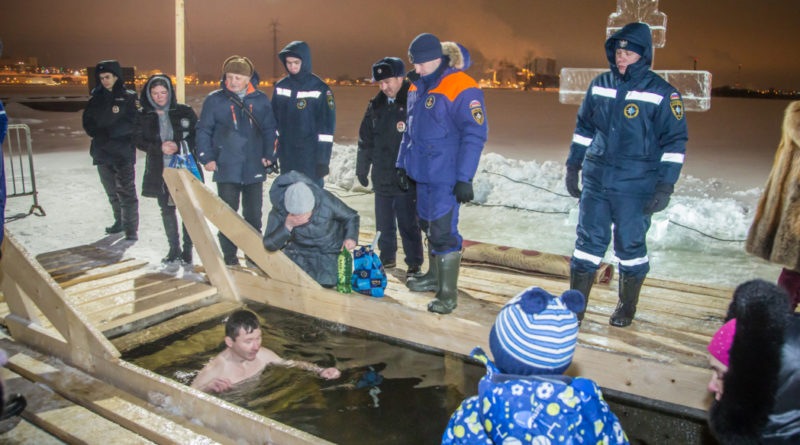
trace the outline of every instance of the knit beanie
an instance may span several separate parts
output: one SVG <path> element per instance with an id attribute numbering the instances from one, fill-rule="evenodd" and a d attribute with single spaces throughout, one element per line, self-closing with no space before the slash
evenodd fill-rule
<path id="1" fill-rule="evenodd" d="M 287 187 L 284 199 L 284 203 L 287 211 L 292 214 L 298 215 L 307 213 L 313 210 L 315 203 L 315 199 L 313 193 L 306 183 L 301 182 L 297 182 Z"/>
<path id="2" fill-rule="evenodd" d="M 713 336 L 707 348 L 710 354 L 726 366 L 729 366 L 730 357 L 729 354 L 735 336 L 736 328 L 736 319 L 731 319 L 720 327 Z"/>
<path id="3" fill-rule="evenodd" d="M 617 39 L 615 43 L 614 50 L 623 49 L 634 52 L 641 56 L 644 54 L 644 47 L 628 40 L 621 39 Z"/>
<path id="4" fill-rule="evenodd" d="M 430 61 L 442 57 L 442 51 L 441 44 L 438 38 L 432 34 L 424 33 L 417 36 L 411 43 L 409 47 L 409 56 L 411 63 L 418 64 Z"/>
<path id="5" fill-rule="evenodd" d="M 568 290 L 559 297 L 553 295 L 538 287 L 530 287 L 509 301 L 500 311 L 490 334 L 490 347 L 496 365 L 502 373 L 521 375 L 548 374 L 563 374 L 571 363 L 576 345 L 579 325 L 576 314 L 585 308 L 585 297 L 577 290 Z"/>
<path id="6" fill-rule="evenodd" d="M 405 65 L 401 59 L 394 57 L 386 57 L 373 64 L 372 69 L 373 80 L 377 82 L 378 81 L 393 77 L 401 77 L 405 76 Z"/>
<path id="7" fill-rule="evenodd" d="M 231 73 L 251 77 L 254 72 L 254 64 L 246 57 L 234 55 L 225 60 L 222 69 L 223 74 Z"/>

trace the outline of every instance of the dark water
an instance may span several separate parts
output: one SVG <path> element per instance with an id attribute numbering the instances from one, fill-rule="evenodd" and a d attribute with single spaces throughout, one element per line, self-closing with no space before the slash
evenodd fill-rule
<path id="1" fill-rule="evenodd" d="M 323 380 L 312 373 L 294 368 L 270 366 L 260 375 L 241 383 L 219 397 L 227 401 L 330 441 L 343 444 L 438 444 L 450 416 L 464 398 L 476 393 L 478 380 L 485 374 L 483 366 L 437 352 L 394 342 L 386 338 L 264 306 L 250 306 L 262 320 L 262 344 L 284 358 L 308 361 L 324 367 L 335 366 L 343 372 L 338 380 Z M 224 320 L 213 320 L 152 345 L 146 345 L 122 357 L 135 364 L 188 385 L 203 365 L 224 348 Z"/>

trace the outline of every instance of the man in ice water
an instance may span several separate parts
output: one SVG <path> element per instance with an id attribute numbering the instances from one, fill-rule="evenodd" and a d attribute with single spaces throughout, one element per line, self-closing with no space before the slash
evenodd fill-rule
<path id="1" fill-rule="evenodd" d="M 613 223 L 614 251 L 619 260 L 619 302 L 609 323 L 620 328 L 630 325 L 634 317 L 641 287 L 649 268 L 645 237 L 651 221 L 651 215 L 666 208 L 682 167 L 688 137 L 683 103 L 679 91 L 650 69 L 653 54 L 651 33 L 647 24 L 630 23 L 611 36 L 604 45 L 611 70 L 598 76 L 592 81 L 578 113 L 576 127 L 567 161 L 566 187 L 571 196 L 579 199 L 579 218 L 575 248 L 571 261 L 570 288 L 581 291 L 587 299 L 597 270 L 611 239 Z M 583 168 L 583 191 L 578 186 L 579 171 Z"/>
<path id="2" fill-rule="evenodd" d="M 230 315 L 225 326 L 225 341 L 227 348 L 210 361 L 198 374 L 192 383 L 192 387 L 207 392 L 222 392 L 228 390 L 235 384 L 258 374 L 269 365 L 276 365 L 299 368 L 311 371 L 326 379 L 337 379 L 340 375 L 340 371 L 334 367 L 324 368 L 308 362 L 282 359 L 272 351 L 261 346 L 261 331 L 258 319 L 253 312 L 246 310 L 239 310 Z"/>

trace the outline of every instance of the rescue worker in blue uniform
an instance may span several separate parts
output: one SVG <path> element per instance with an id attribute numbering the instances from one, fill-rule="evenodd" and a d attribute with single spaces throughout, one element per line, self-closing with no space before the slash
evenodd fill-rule
<path id="1" fill-rule="evenodd" d="M 406 190 L 401 189 L 395 170 L 395 165 L 400 144 L 407 125 L 407 95 L 410 83 L 405 77 L 405 65 L 399 58 L 386 57 L 372 65 L 373 81 L 379 85 L 381 91 L 370 101 L 360 126 L 356 170 L 357 177 L 362 186 L 368 187 L 368 176 L 371 167 L 373 189 L 375 193 L 375 212 L 376 228 L 381 234 L 378 243 L 381 261 L 385 268 L 393 268 L 396 264 L 397 238 L 396 232 L 399 227 L 407 267 L 407 277 L 418 275 L 423 261 L 422 238 L 416 208 L 416 187 L 412 182 Z"/>
<path id="2" fill-rule="evenodd" d="M 417 183 L 417 207 L 421 228 L 425 231 L 429 245 L 429 270 L 424 276 L 410 278 L 405 285 L 413 291 L 436 291 L 436 297 L 428 306 L 428 311 L 445 314 L 450 313 L 457 305 L 457 281 L 461 258 L 462 239 L 457 229 L 460 204 L 473 200 L 472 181 L 488 134 L 483 93 L 476 82 L 463 71 L 470 66 L 469 53 L 461 46 L 452 42 L 441 43 L 435 35 L 424 33 L 414 39 L 409 48 L 409 56 L 418 77 L 408 90 L 408 127 L 401 144 L 396 165 L 401 184 L 408 184 L 408 177 Z"/>
<path id="3" fill-rule="evenodd" d="M 262 224 L 263 184 L 275 159 L 274 149 L 276 124 L 271 106 L 266 94 L 256 89 L 259 79 L 249 58 L 235 55 L 228 58 L 223 64 L 220 89 L 209 94 L 204 101 L 196 132 L 198 158 L 207 171 L 213 172 L 213 181 L 217 183 L 218 194 L 234 211 L 238 211 L 241 198 L 244 219 L 260 233 Z M 220 232 L 219 241 L 226 265 L 239 265 L 236 246 Z"/>
<path id="4" fill-rule="evenodd" d="M 576 127 L 567 161 L 566 188 L 573 197 L 579 198 L 579 218 L 575 248 L 571 261 L 570 286 L 588 297 L 596 272 L 610 241 L 613 223 L 614 250 L 619 262 L 619 302 L 610 319 L 610 324 L 619 327 L 629 326 L 634 317 L 641 287 L 649 268 L 645 237 L 651 221 L 651 215 L 666 208 L 683 164 L 688 135 L 683 103 L 679 92 L 662 78 L 650 70 L 653 52 L 650 28 L 645 23 L 630 23 L 606 40 L 605 47 L 611 70 L 596 77 L 591 83 L 578 113 Z M 583 191 L 578 187 L 578 175 L 582 168 Z"/>
<path id="5" fill-rule="evenodd" d="M 333 93 L 324 81 L 311 72 L 312 64 L 310 49 L 307 43 L 302 41 L 292 41 L 279 53 L 279 57 L 289 75 L 276 82 L 271 102 L 278 125 L 278 153 L 279 165 L 282 173 L 293 170 L 301 172 L 321 186 L 325 183 L 323 179 L 329 172 L 329 166 L 332 150 L 335 125 L 335 105 Z"/>

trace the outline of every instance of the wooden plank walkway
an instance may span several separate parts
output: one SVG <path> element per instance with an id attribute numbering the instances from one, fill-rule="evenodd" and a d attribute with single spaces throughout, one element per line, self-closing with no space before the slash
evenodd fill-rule
<path id="1" fill-rule="evenodd" d="M 218 298 L 216 289 L 205 282 L 191 281 L 153 270 L 145 262 L 130 258 L 122 259 L 117 252 L 89 245 L 83 245 L 38 255 L 36 259 L 65 292 L 67 297 L 88 319 L 91 323 L 108 337 L 126 333 L 215 302 Z M 10 311 L 3 301 L 0 305 L 0 318 L 4 318 Z M 53 327 L 42 317 L 42 328 L 48 329 Z"/>

